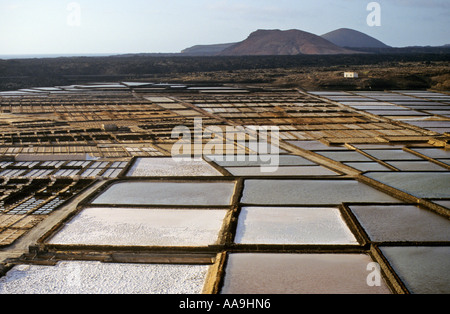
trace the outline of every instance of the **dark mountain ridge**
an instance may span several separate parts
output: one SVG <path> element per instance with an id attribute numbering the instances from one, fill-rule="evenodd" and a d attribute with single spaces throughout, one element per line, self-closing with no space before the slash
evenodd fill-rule
<path id="1" fill-rule="evenodd" d="M 223 50 L 217 55 L 226 56 L 242 56 L 246 55 L 250 56 L 263 55 L 320 55 L 347 54 L 361 53 L 344 48 L 339 47 L 328 41 L 314 34 L 294 29 L 285 31 L 279 30 L 258 30 L 250 34 L 248 38 Z"/>
<path id="2" fill-rule="evenodd" d="M 341 54 L 357 53 L 392 54 L 427 53 L 436 53 L 440 54 L 449 52 L 450 45 L 434 46 L 424 46 L 392 47 L 368 35 L 358 31 L 346 28 L 341 28 L 323 35 L 319 36 L 297 30 L 282 31 L 278 30 L 259 30 L 253 33 L 245 40 L 240 42 L 234 43 L 207 45 L 197 45 L 183 50 L 179 55 L 182 56 L 211 56 L 274 55 Z M 328 42 L 328 44 L 318 40 L 316 37 L 320 37 Z M 345 51 L 337 49 L 342 48 L 346 49 Z M 330 42 L 332 44 L 337 47 L 330 46 Z"/>
<path id="3" fill-rule="evenodd" d="M 240 42 L 234 43 L 207 45 L 198 45 L 184 49 L 181 53 L 182 55 L 197 56 L 216 56 L 263 55 L 296 55 L 303 54 L 312 55 L 361 53 L 361 49 L 386 49 L 391 47 L 370 36 L 358 31 L 346 28 L 342 28 L 320 36 L 296 29 L 286 30 L 258 30 L 250 34 L 247 39 Z"/>
<path id="4" fill-rule="evenodd" d="M 321 36 L 323 38 L 331 42 L 340 47 L 355 48 L 389 48 L 391 47 L 378 40 L 366 34 L 352 29 L 345 28 L 341 28 L 325 34 Z"/>

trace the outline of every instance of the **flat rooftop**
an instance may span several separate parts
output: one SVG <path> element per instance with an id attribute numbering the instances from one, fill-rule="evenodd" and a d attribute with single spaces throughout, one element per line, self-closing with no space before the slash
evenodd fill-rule
<path id="1" fill-rule="evenodd" d="M 221 294 L 298 294 L 321 293 L 407 294 L 450 293 L 450 93 L 418 90 L 378 91 L 309 91 L 241 86 L 214 86 L 155 84 L 144 82 L 104 82 L 93 84 L 39 88 L 0 93 L 0 294 L 37 293 Z"/>

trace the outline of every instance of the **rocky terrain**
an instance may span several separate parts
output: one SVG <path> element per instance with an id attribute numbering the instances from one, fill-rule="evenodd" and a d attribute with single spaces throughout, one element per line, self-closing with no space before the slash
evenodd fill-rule
<path id="1" fill-rule="evenodd" d="M 199 82 L 223 84 L 237 84 L 269 85 L 279 87 L 294 87 L 306 89 L 358 89 L 362 90 L 389 89 L 425 89 L 450 90 L 450 52 L 430 53 L 399 53 L 390 53 L 335 55 L 258 56 L 195 56 L 140 56 L 86 57 L 34 59 L 0 60 L 0 91 L 16 90 L 25 88 L 55 86 L 107 81 L 129 81 L 136 80 L 156 83 Z M 343 72 L 354 71 L 360 75 L 358 79 L 344 79 Z"/>
<path id="2" fill-rule="evenodd" d="M 396 63 L 373 65 L 356 65 L 352 66 L 340 65 L 328 67 L 312 66 L 293 68 L 285 68 L 224 71 L 191 73 L 178 76 L 185 82 L 201 82 L 205 81 L 216 82 L 247 84 L 254 86 L 270 86 L 282 88 L 298 88 L 306 90 L 378 90 L 401 89 L 410 89 L 450 91 L 450 62 L 401 62 Z M 344 79 L 344 71 L 356 71 L 360 77 L 356 79 Z"/>

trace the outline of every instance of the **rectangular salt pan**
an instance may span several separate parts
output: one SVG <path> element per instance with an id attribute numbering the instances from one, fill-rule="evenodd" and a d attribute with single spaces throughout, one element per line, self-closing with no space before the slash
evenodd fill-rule
<path id="1" fill-rule="evenodd" d="M 197 210 L 134 208 L 86 208 L 75 217 L 48 242 L 54 244 L 77 245 L 100 245 L 123 246 L 204 246 L 216 244 L 227 210 L 213 210 L 205 209 Z"/>
<path id="2" fill-rule="evenodd" d="M 125 182 L 115 183 L 93 201 L 93 204 L 139 205 L 194 205 L 217 206 L 226 206 L 231 204 L 231 200 L 234 192 L 235 182 L 163 182 L 140 181 L 136 182 Z"/>
<path id="3" fill-rule="evenodd" d="M 398 150 L 394 149 L 390 150 L 377 150 L 373 149 L 375 150 L 367 150 L 363 151 L 378 159 L 383 160 L 423 160 L 423 159 L 417 156 L 402 150 Z"/>
<path id="4" fill-rule="evenodd" d="M 381 278 L 379 284 L 371 286 L 367 284 L 368 273 L 367 268 L 372 261 L 369 256 L 362 254 L 269 254 L 235 253 L 229 255 L 224 280 L 224 284 L 221 291 L 222 294 L 323 294 L 329 293 L 334 294 L 389 294 L 390 290 Z"/>
<path id="5" fill-rule="evenodd" d="M 233 155 L 229 156 L 225 155 L 216 155 L 218 156 L 211 155 L 206 157 L 213 161 L 217 164 L 223 167 L 246 167 L 266 165 L 271 165 L 275 162 L 280 166 L 309 166 L 316 165 L 315 163 L 309 160 L 299 156 L 293 155 L 254 155 Z"/>
<path id="6" fill-rule="evenodd" d="M 369 172 L 364 175 L 368 177 L 419 198 L 446 198 L 450 197 L 450 172 L 392 172 L 388 173 L 378 172 Z"/>
<path id="7" fill-rule="evenodd" d="M 139 158 L 128 172 L 127 176 L 147 176 L 151 177 L 170 176 L 222 176 L 220 172 L 203 160 L 194 160 L 185 161 L 172 158 Z"/>
<path id="8" fill-rule="evenodd" d="M 402 171 L 445 171 L 446 169 L 434 163 L 427 161 L 389 161 L 388 163 L 393 166 Z"/>
<path id="9" fill-rule="evenodd" d="M 346 224 L 337 208 L 312 208 L 290 207 L 243 207 L 239 216 L 235 240 L 236 243 L 247 244 L 356 244 L 358 243 L 354 236 Z"/>
<path id="10" fill-rule="evenodd" d="M 418 148 L 412 148 L 414 151 L 429 157 L 434 158 L 450 158 L 450 151 L 441 149 L 426 148 L 422 149 Z"/>
<path id="11" fill-rule="evenodd" d="M 377 202 L 398 203 L 398 200 L 386 194 L 357 181 L 350 180 L 266 180 L 249 179 L 245 181 L 243 195 L 240 201 L 245 204 L 296 205 L 322 205 L 329 204 L 337 205 L 346 202 Z"/>
<path id="12" fill-rule="evenodd" d="M 369 162 L 373 161 L 373 160 L 357 152 L 351 151 L 341 151 L 337 152 L 329 151 L 322 151 L 324 152 L 319 152 L 317 153 L 321 155 L 336 161 L 346 161 L 353 162 L 357 161 L 364 162 Z"/>
<path id="13" fill-rule="evenodd" d="M 340 174 L 328 169 L 321 166 L 284 166 L 280 167 L 275 167 L 270 172 L 268 167 L 264 173 L 260 167 L 230 167 L 224 168 L 234 176 L 336 176 Z"/>
<path id="14" fill-rule="evenodd" d="M 345 162 L 344 164 L 361 171 L 390 171 L 390 169 L 376 162 Z"/>
<path id="15" fill-rule="evenodd" d="M 346 150 L 346 148 L 345 147 L 335 146 L 328 146 L 320 142 L 316 141 L 287 141 L 288 143 L 303 149 L 308 150 L 314 151 L 317 150 Z"/>
<path id="16" fill-rule="evenodd" d="M 411 294 L 450 294 L 450 247 L 421 247 L 414 246 L 412 247 L 381 247 L 381 251 L 402 281 Z"/>
<path id="17" fill-rule="evenodd" d="M 21 265 L 15 266 L 4 277 L 0 278 L 0 294 L 198 294 L 202 292 L 210 265 L 176 265 L 154 264 L 131 264 L 105 263 L 89 261 L 58 262 L 55 266 Z"/>
<path id="18" fill-rule="evenodd" d="M 418 242 L 425 241 L 450 241 L 450 221 L 447 219 L 430 211 L 411 205 L 382 206 L 378 205 L 372 206 L 352 206 L 350 208 L 372 241 L 382 242 L 391 241 L 414 241 Z"/>

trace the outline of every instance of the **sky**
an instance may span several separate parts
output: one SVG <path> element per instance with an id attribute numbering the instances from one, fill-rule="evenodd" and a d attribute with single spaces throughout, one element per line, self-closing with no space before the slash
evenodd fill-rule
<path id="1" fill-rule="evenodd" d="M 179 52 L 185 48 L 199 44 L 213 44 L 237 42 L 246 39 L 250 33 L 259 29 L 298 29 L 320 35 L 343 27 L 358 30 L 376 38 L 393 47 L 438 45 L 450 44 L 450 0 L 242 0 L 0 0 L 0 55 L 25 54 L 104 54 L 127 53 L 166 53 Z M 369 25 L 367 17 L 371 14 L 372 22 L 375 13 L 380 22 L 376 25 Z M 368 10 L 368 4 L 375 1 L 380 6 L 374 11 Z"/>

